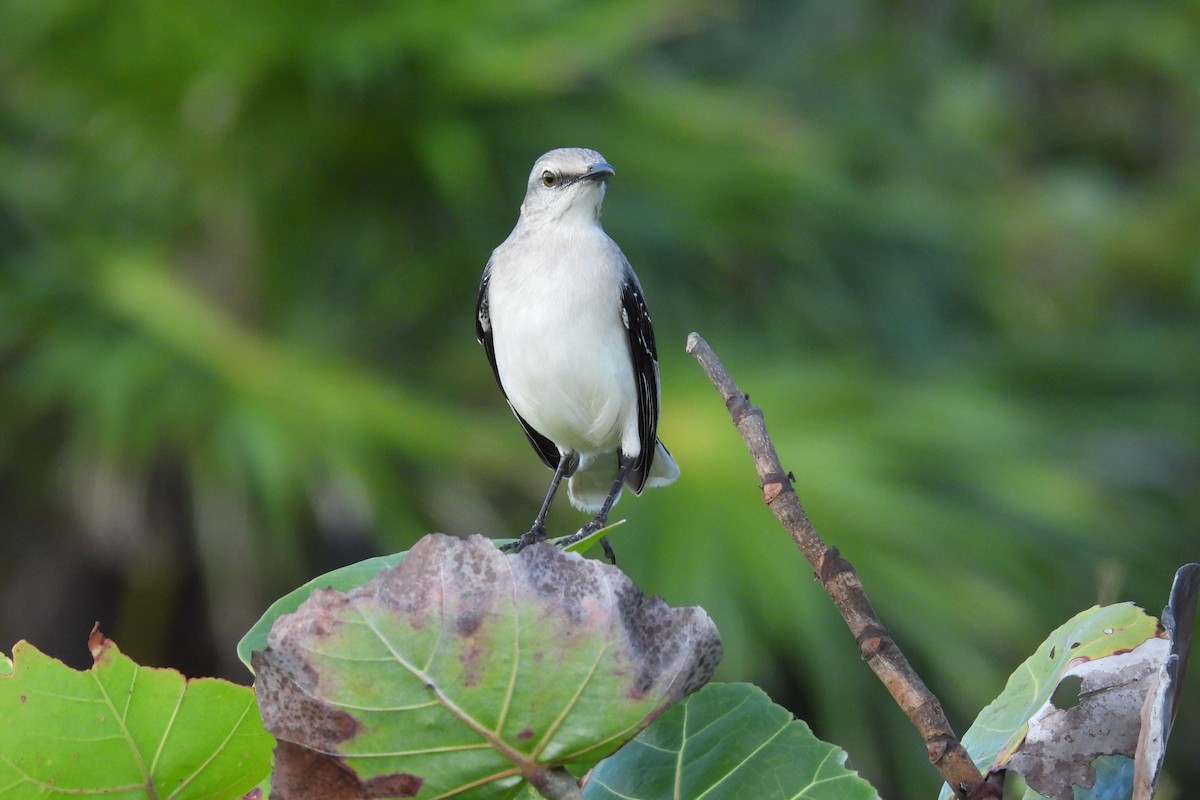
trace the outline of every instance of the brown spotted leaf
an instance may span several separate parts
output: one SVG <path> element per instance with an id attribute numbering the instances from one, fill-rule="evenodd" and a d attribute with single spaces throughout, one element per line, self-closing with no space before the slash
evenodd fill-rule
<path id="1" fill-rule="evenodd" d="M 577 776 L 616 749 L 676 701 L 706 683 L 721 655 L 720 641 L 713 622 L 698 608 L 672 609 L 659 599 L 645 598 L 617 568 L 541 545 L 507 556 L 482 536 L 460 539 L 433 533 L 418 542 L 403 561 L 352 591 L 319 590 L 294 613 L 280 617 L 272 627 L 266 650 L 253 653 L 257 692 L 266 727 L 279 739 L 271 796 L 280 800 L 307 798 L 443 797 L 508 798 L 518 794 L 526 780 L 541 786 L 553 768 L 566 766 Z"/>

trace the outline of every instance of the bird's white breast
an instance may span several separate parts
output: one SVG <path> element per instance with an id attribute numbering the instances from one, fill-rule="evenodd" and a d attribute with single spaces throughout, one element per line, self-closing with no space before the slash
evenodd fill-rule
<path id="1" fill-rule="evenodd" d="M 597 224 L 553 225 L 553 231 L 516 231 L 494 252 L 488 299 L 497 369 L 509 402 L 522 418 L 561 448 L 585 455 L 614 451 L 621 445 L 628 455 L 637 455 L 637 398 L 620 298 L 625 266 L 618 249 Z M 514 268 L 511 252 L 518 249 L 523 260 L 520 269 Z"/>

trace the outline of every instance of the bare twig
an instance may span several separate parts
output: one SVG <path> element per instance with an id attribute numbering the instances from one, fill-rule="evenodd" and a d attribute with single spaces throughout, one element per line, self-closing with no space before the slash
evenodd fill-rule
<path id="1" fill-rule="evenodd" d="M 707 343 L 695 332 L 688 337 L 687 352 L 697 359 L 719 391 L 754 460 L 762 488 L 764 500 L 813 567 L 817 577 L 851 629 L 863 657 L 913 723 L 924 740 L 930 760 L 959 798 L 999 797 L 981 775 L 949 725 L 939 701 L 923 683 L 877 617 L 851 564 L 833 547 L 826 546 L 812 526 L 792 486 L 790 474 L 785 473 L 767 432 L 761 410 L 749 403 L 749 397 L 741 392 Z"/>

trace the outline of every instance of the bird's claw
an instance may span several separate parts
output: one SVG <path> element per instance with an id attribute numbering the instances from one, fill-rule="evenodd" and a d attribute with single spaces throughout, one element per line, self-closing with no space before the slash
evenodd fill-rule
<path id="1" fill-rule="evenodd" d="M 607 559 L 611 565 L 616 565 L 616 559 L 615 552 L 608 540 L 607 536 L 602 536 L 600 540 L 601 545 Z"/>
<path id="2" fill-rule="evenodd" d="M 593 519 L 582 527 L 577 534 L 581 540 L 590 536 L 602 529 L 606 524 L 606 520 Z"/>
<path id="3" fill-rule="evenodd" d="M 539 523 L 535 523 L 520 539 L 517 548 L 518 552 L 526 547 L 547 540 L 547 532 L 545 526 Z"/>
<path id="4" fill-rule="evenodd" d="M 607 524 L 607 520 L 599 517 L 596 517 L 580 529 L 573 539 L 580 541 L 593 535 L 603 529 Z M 616 565 L 616 558 L 614 550 L 608 540 L 607 536 L 602 536 L 600 542 L 604 553 L 610 564 Z"/>
<path id="5" fill-rule="evenodd" d="M 533 544 L 544 541 L 548 538 L 545 526 L 536 524 L 518 540 L 506 543 L 500 547 L 501 551 L 516 553 Z M 556 543 L 559 547 L 566 548 L 593 535 L 607 525 L 606 520 L 596 518 L 582 527 L 575 533 Z M 608 561 L 615 565 L 616 557 L 607 537 L 601 537 L 601 544 Z"/>
<path id="6" fill-rule="evenodd" d="M 547 540 L 547 533 L 544 525 L 535 523 L 528 532 L 522 535 L 520 539 L 508 542 L 500 546 L 500 550 L 507 553 L 518 553 L 525 548 L 531 545 Z"/>

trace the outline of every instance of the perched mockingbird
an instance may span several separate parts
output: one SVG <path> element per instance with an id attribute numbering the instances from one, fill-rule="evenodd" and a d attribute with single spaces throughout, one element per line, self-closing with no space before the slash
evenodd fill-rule
<path id="1" fill-rule="evenodd" d="M 561 480 L 567 476 L 571 505 L 595 515 L 584 529 L 588 534 L 603 527 L 625 484 L 638 495 L 645 487 L 669 484 L 679 476 L 677 464 L 656 437 L 660 390 L 656 346 L 640 283 L 618 245 L 601 229 L 600 214 L 608 178 L 616 173 L 597 151 L 568 147 L 548 152 L 534 163 L 515 229 L 493 252 L 483 274 L 478 297 L 476 329 L 499 384 L 535 450 L 555 475 L 531 529 L 522 538 L 520 547 L 545 538 L 545 520 Z"/>

